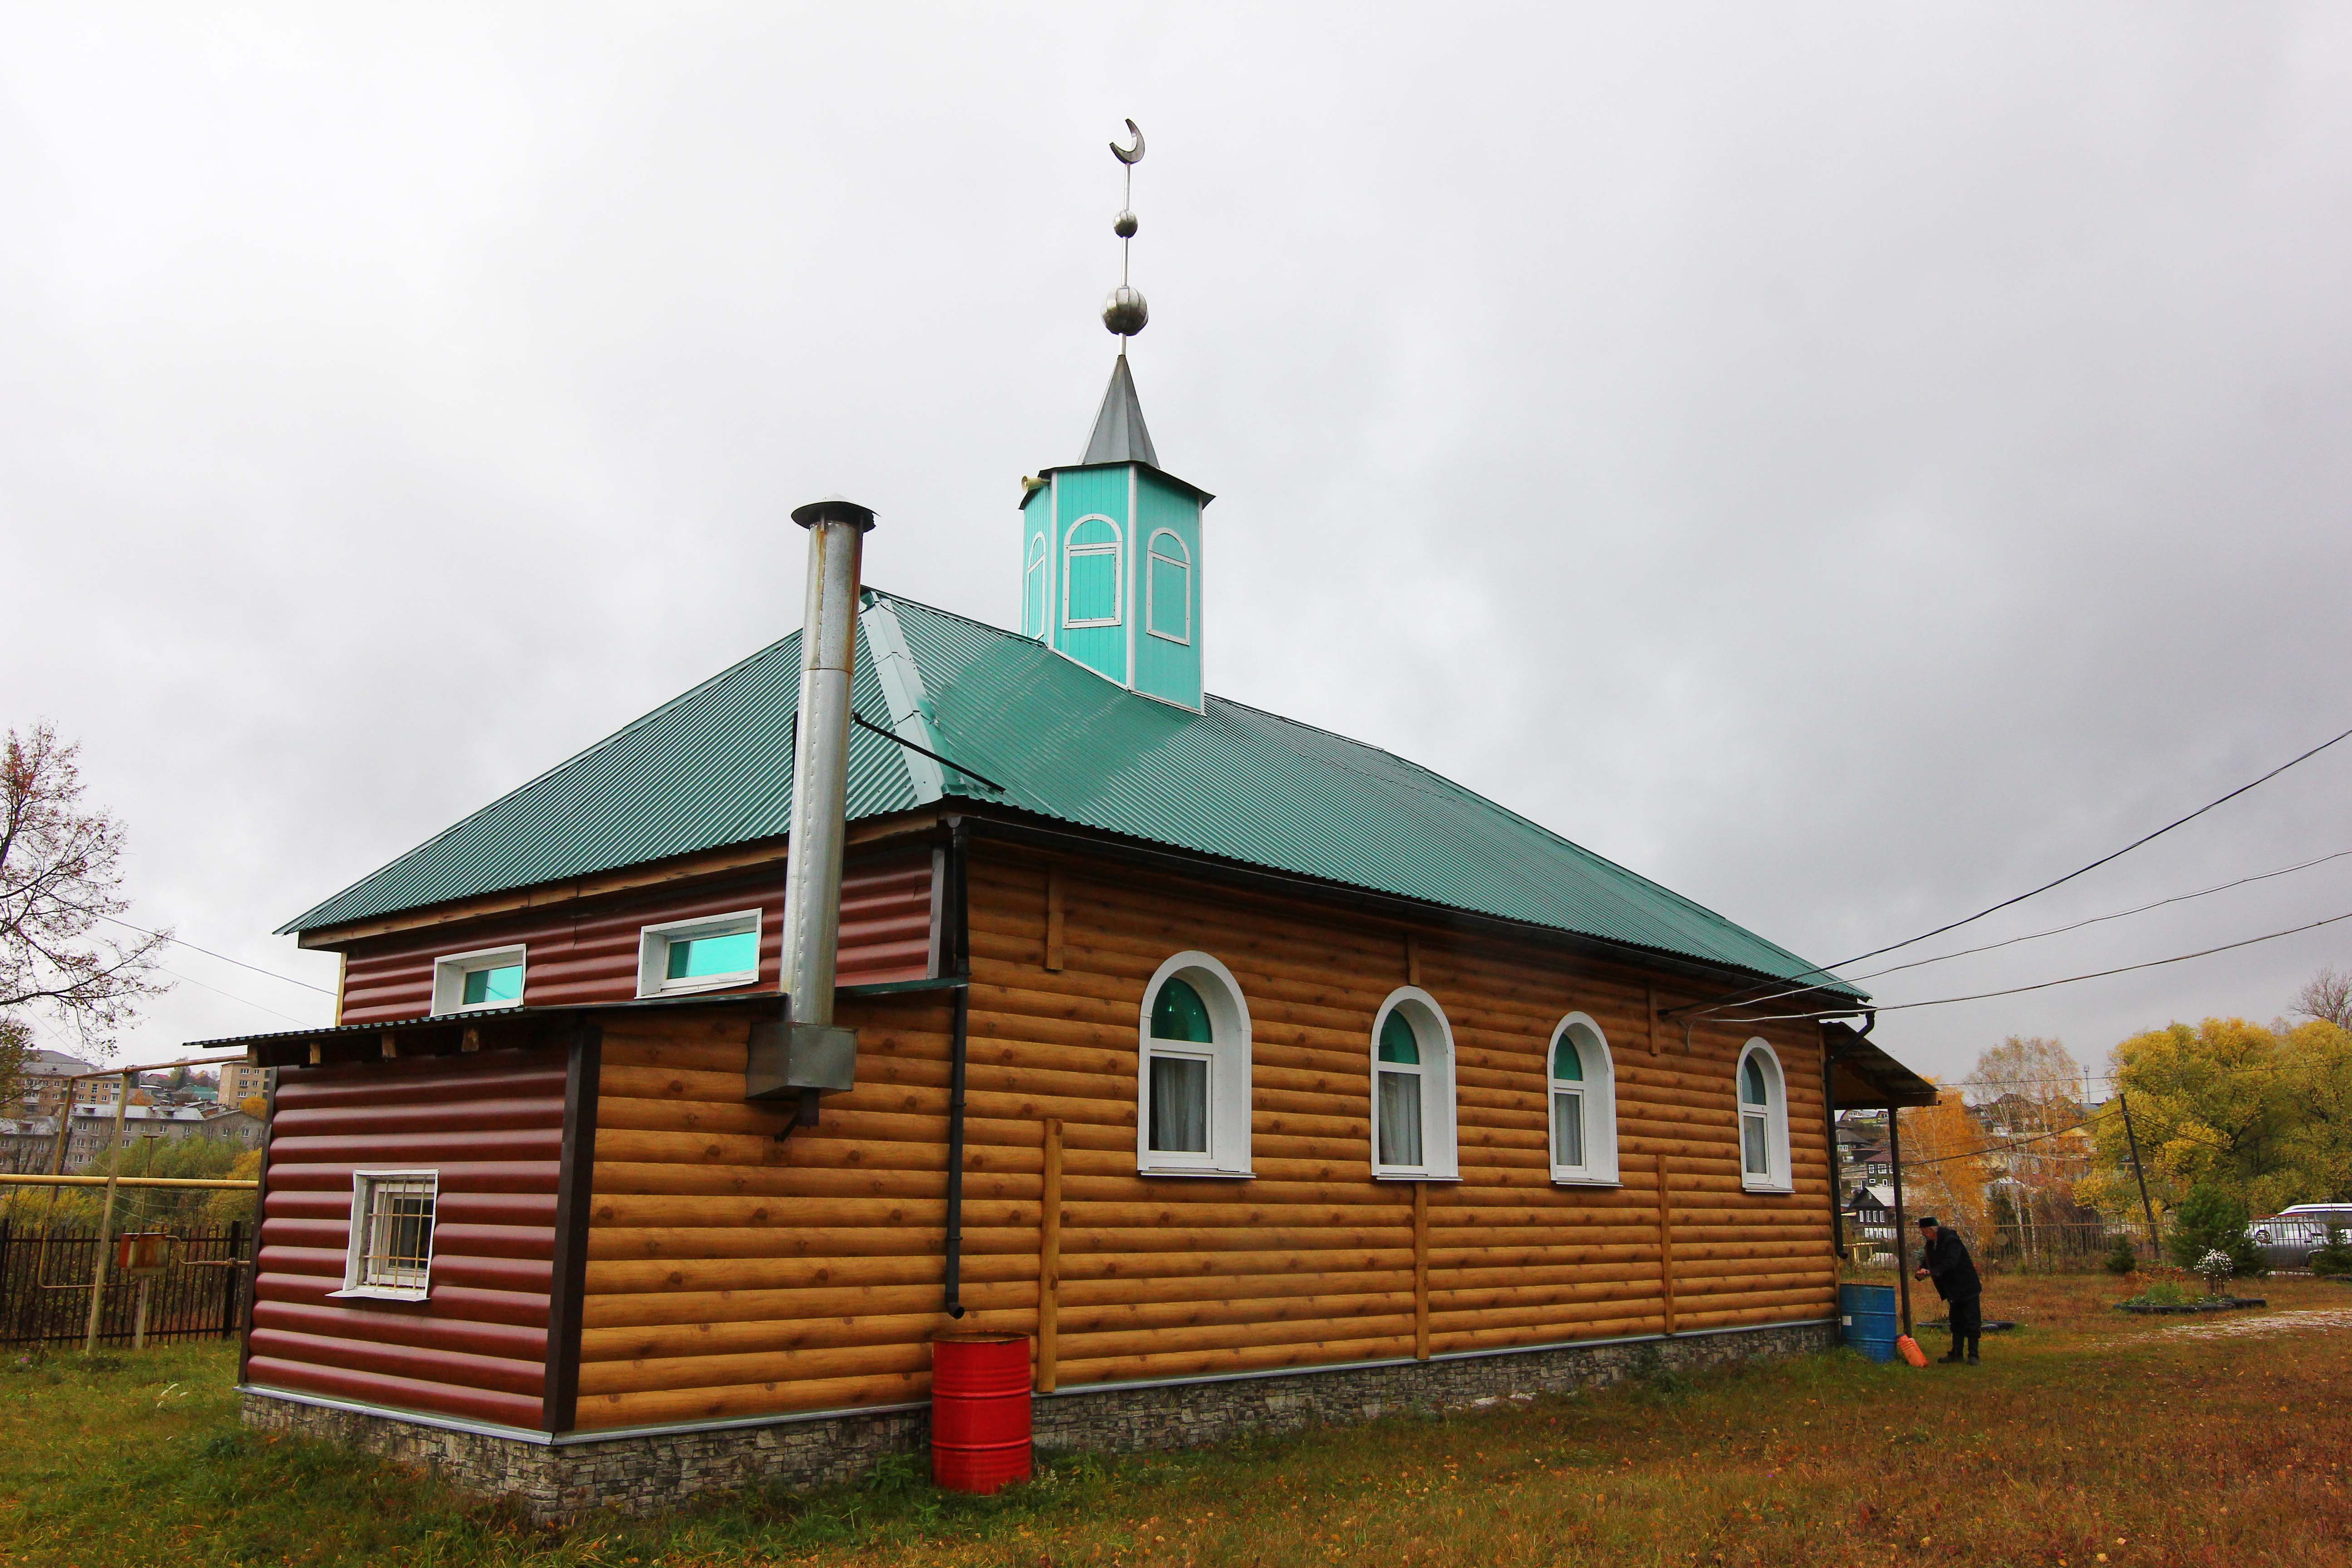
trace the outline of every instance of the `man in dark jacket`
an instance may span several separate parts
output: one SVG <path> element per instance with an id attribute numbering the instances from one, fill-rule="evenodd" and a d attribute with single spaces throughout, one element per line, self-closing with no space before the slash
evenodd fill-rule
<path id="1" fill-rule="evenodd" d="M 1967 1364 L 1978 1364 L 1982 1320 L 1980 1308 L 1981 1284 L 1970 1256 L 1960 1237 L 1931 1215 L 1917 1222 L 1926 1240 L 1916 1279 L 1931 1279 L 1948 1307 L 1953 1348 L 1943 1361 L 1958 1363 L 1965 1358 Z"/>

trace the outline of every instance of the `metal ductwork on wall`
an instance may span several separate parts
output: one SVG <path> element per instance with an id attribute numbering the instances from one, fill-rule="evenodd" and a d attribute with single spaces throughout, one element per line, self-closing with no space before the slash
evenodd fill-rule
<path id="1" fill-rule="evenodd" d="M 753 1030 L 747 1078 L 747 1099 L 797 1100 L 796 1125 L 814 1125 L 821 1094 L 854 1087 L 856 1036 L 833 1023 L 845 826 L 847 758 L 863 537 L 876 524 L 873 510 L 836 496 L 797 508 L 792 519 L 809 531 L 808 569 L 802 637 L 802 669 L 795 728 L 793 793 L 783 910 L 781 1019 Z"/>

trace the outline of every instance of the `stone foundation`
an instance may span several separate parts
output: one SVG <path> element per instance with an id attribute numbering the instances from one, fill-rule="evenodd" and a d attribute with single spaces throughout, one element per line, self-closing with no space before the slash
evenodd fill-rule
<path id="1" fill-rule="evenodd" d="M 887 1454 L 920 1453 L 928 1444 L 928 1408 L 905 1408 L 665 1431 L 583 1435 L 554 1440 L 323 1405 L 247 1389 L 242 1408 L 247 1426 L 342 1444 L 438 1472 L 469 1491 L 509 1498 L 537 1521 L 561 1521 L 604 1507 L 640 1515 L 672 1509 L 698 1494 L 763 1484 L 809 1489 L 855 1480 Z M 1822 1322 L 1263 1375 L 1077 1389 L 1035 1398 L 1034 1443 L 1042 1452 L 1128 1452 L 1201 1446 L 1247 1434 L 1284 1433 L 1402 1413 L 1482 1406 L 1507 1398 L 1594 1388 L 1662 1370 L 1679 1373 L 1824 1351 L 1837 1343 L 1835 1324 Z"/>

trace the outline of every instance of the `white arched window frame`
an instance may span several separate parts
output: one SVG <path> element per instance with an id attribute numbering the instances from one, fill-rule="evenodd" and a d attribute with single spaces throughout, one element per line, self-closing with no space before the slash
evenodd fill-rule
<path id="1" fill-rule="evenodd" d="M 1047 545 L 1043 531 L 1032 535 L 1024 563 L 1023 630 L 1026 636 L 1041 638 L 1045 634 L 1047 611 Z"/>
<path id="2" fill-rule="evenodd" d="M 1171 530 L 1161 529 L 1149 540 L 1145 580 L 1147 602 L 1145 629 L 1151 636 L 1189 647 L 1191 641 L 1192 566 L 1190 552 L 1181 536 Z"/>
<path id="3" fill-rule="evenodd" d="M 1391 994 L 1375 1015 L 1370 1043 L 1372 1173 L 1378 1180 L 1459 1180 L 1459 1164 L 1454 1039 L 1444 1010 L 1427 991 L 1407 986 Z M 1393 1026 L 1410 1029 L 1415 1061 L 1397 1060 L 1403 1053 L 1381 1048 Z"/>
<path id="4" fill-rule="evenodd" d="M 1612 1054 L 1598 1024 L 1588 1015 L 1574 1011 L 1562 1018 L 1552 1032 L 1545 1055 L 1552 1178 L 1559 1184 L 1614 1185 L 1621 1182 Z M 1564 1045 L 1573 1053 L 1572 1059 L 1563 1055 Z"/>
<path id="5" fill-rule="evenodd" d="M 1743 1188 L 1750 1192 L 1789 1193 L 1793 1191 L 1785 1075 L 1772 1047 L 1760 1038 L 1754 1038 L 1743 1048 L 1735 1072 L 1734 1086 L 1738 1104 L 1739 1145 Z"/>
<path id="6" fill-rule="evenodd" d="M 1122 625 L 1124 578 L 1121 557 L 1123 536 L 1117 522 L 1104 514 L 1090 514 L 1075 521 L 1067 536 L 1062 578 L 1062 623 L 1066 629 Z M 1107 614 L 1074 614 L 1073 594 L 1089 592 L 1107 572 L 1109 590 Z M 1091 610 L 1099 606 L 1080 604 L 1076 608 Z"/>
<path id="7" fill-rule="evenodd" d="M 1196 951 L 1177 953 L 1160 965 L 1145 989 L 1139 1020 L 1138 1129 L 1137 1155 L 1139 1173 L 1157 1175 L 1242 1177 L 1250 1176 L 1251 1025 L 1243 991 L 1229 970 L 1211 954 Z M 1205 1011 L 1212 1038 L 1160 1038 L 1155 1033 L 1155 1010 L 1171 980 L 1186 984 Z"/>

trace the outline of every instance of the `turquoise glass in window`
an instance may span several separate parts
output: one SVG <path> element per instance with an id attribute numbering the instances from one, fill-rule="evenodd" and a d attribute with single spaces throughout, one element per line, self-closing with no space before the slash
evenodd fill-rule
<path id="1" fill-rule="evenodd" d="M 1551 1075 L 1554 1079 L 1580 1082 L 1583 1078 L 1580 1053 L 1569 1034 L 1563 1033 L 1557 1043 L 1554 1052 Z"/>
<path id="2" fill-rule="evenodd" d="M 1157 1039 L 1206 1044 L 1213 1044 L 1213 1030 L 1208 1012 L 1198 992 L 1182 979 L 1171 977 L 1163 984 L 1153 1005 L 1151 1034 Z"/>
<path id="3" fill-rule="evenodd" d="M 1399 1010 L 1392 1010 L 1384 1023 L 1380 1035 L 1378 1054 L 1380 1061 L 1417 1066 L 1420 1060 L 1417 1038 L 1409 1022 Z"/>
<path id="4" fill-rule="evenodd" d="M 519 1003 L 522 995 L 522 965 L 517 964 L 476 970 L 467 973 L 463 980 L 462 1004 L 468 1006 L 499 1003 Z"/>
<path id="5" fill-rule="evenodd" d="M 1758 1058 L 1751 1055 L 1743 1065 L 1741 1099 L 1743 1103 L 1759 1106 L 1766 1106 L 1769 1103 L 1766 1079 Z"/>
<path id="6" fill-rule="evenodd" d="M 669 941 L 666 975 L 671 981 L 753 972 L 757 965 L 757 933 L 746 931 Z"/>

